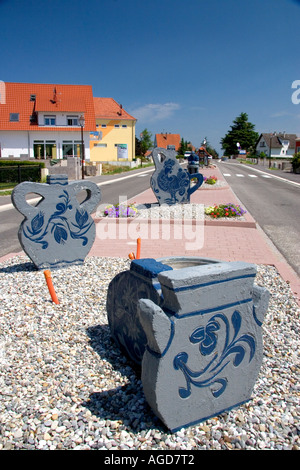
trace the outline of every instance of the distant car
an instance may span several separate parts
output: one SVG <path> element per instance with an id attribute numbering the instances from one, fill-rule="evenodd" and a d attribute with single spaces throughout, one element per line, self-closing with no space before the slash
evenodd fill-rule
<path id="1" fill-rule="evenodd" d="M 193 152 L 190 151 L 188 151 L 184 153 L 184 159 L 188 159 L 188 158 L 191 154 Z"/>

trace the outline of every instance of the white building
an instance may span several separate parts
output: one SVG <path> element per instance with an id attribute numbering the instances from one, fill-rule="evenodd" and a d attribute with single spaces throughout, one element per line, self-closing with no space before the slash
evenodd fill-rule
<path id="1" fill-rule="evenodd" d="M 90 160 L 90 148 L 89 144 L 90 132 L 96 131 L 96 125 L 93 101 L 92 87 L 84 85 L 65 85 L 31 84 L 1 82 L 0 111 L 0 157 L 10 159 L 43 159 L 50 158 L 61 159 L 68 156 L 82 156 L 82 141 L 83 139 L 86 161 Z M 81 117 L 84 121 L 82 128 Z"/>
<path id="2" fill-rule="evenodd" d="M 277 133 L 262 133 L 260 136 L 256 145 L 256 153 L 259 157 L 261 153 L 265 154 L 267 158 L 283 160 L 292 158 L 295 152 L 297 135 L 295 134 Z"/>

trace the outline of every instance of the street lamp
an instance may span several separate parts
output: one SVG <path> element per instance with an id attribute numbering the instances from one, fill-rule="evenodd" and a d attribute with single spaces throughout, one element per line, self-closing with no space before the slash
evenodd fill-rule
<path id="1" fill-rule="evenodd" d="M 81 137 L 82 155 L 82 161 L 81 159 L 82 167 L 82 179 L 84 179 L 84 174 L 85 156 L 84 142 L 83 137 L 83 129 L 85 124 L 85 120 L 83 114 L 79 119 L 79 124 L 81 128 Z"/>

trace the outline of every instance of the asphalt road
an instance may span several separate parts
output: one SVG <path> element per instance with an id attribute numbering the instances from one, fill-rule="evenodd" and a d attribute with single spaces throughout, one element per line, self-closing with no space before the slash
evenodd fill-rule
<path id="1" fill-rule="evenodd" d="M 119 195 L 125 198 L 129 199 L 149 188 L 150 184 L 150 177 L 154 170 L 154 166 L 149 168 L 139 168 L 126 173 L 115 175 L 108 175 L 90 178 L 86 178 L 93 181 L 100 185 L 102 196 L 100 205 L 114 204 L 119 203 Z M 11 204 L 11 196 L 0 196 L 0 257 L 4 256 L 7 254 L 22 251 L 22 248 L 19 242 L 18 235 L 19 227 L 24 218 Z M 86 193 L 77 195 L 79 200 L 86 197 Z M 26 199 L 36 198 L 36 194 L 29 194 Z"/>
<path id="2" fill-rule="evenodd" d="M 298 275 L 300 274 L 300 175 L 286 173 L 278 170 L 270 170 L 266 168 L 230 162 L 226 163 L 218 163 L 218 167 L 236 195 L 246 209 L 254 218 L 258 224 L 281 253 L 286 260 Z"/>

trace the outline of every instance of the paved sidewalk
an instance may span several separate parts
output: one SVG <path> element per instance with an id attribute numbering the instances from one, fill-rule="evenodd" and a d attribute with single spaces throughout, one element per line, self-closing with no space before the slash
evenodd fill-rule
<path id="1" fill-rule="evenodd" d="M 300 282 L 299 278 L 269 239 L 260 228 L 250 214 L 246 213 L 244 222 L 230 219 L 223 221 L 218 219 L 205 221 L 204 226 L 199 228 L 199 224 L 175 223 L 168 224 L 169 230 L 161 223 L 151 221 L 147 224 L 141 218 L 139 226 L 136 221 L 134 226 L 127 225 L 127 231 L 124 223 L 119 223 L 114 220 L 112 222 L 96 219 L 97 231 L 98 235 L 90 252 L 90 256 L 119 257 L 127 257 L 130 252 L 136 253 L 136 239 L 141 236 L 141 258 L 149 257 L 154 258 L 166 256 L 198 256 L 227 261 L 243 261 L 258 264 L 274 265 L 284 280 L 290 283 L 293 292 L 300 302 Z M 205 189 L 208 185 L 203 186 L 191 195 L 191 203 L 210 205 L 224 203 L 232 203 L 242 205 L 224 179 L 217 167 L 210 169 L 201 169 L 203 176 L 216 175 L 223 185 L 217 188 L 211 187 Z M 157 200 L 150 188 L 129 201 L 138 204 L 156 204 Z M 109 233 L 104 233 L 105 228 L 109 229 L 109 223 L 114 223 L 116 238 L 110 240 Z"/>
<path id="2" fill-rule="evenodd" d="M 243 221 L 229 219 L 225 221 L 219 220 L 206 220 L 202 222 L 174 221 L 170 223 L 163 221 L 132 220 L 100 219 L 95 218 L 97 235 L 89 256 L 114 257 L 128 258 L 129 253 L 136 252 L 137 238 L 141 236 L 141 258 L 156 258 L 166 256 L 198 256 L 227 261 L 243 261 L 258 264 L 274 265 L 284 280 L 289 282 L 293 293 L 300 303 L 300 282 L 299 278 L 269 239 L 257 225 L 251 214 L 246 213 Z M 217 187 L 209 187 L 205 184 L 191 195 L 191 202 L 200 204 L 209 205 L 224 203 L 241 204 L 217 168 L 201 169 L 203 176 L 216 175 L 222 183 Z M 129 201 L 138 204 L 156 204 L 157 200 L 150 188 Z M 0 262 L 16 254 L 12 253 L 0 259 Z"/>

